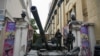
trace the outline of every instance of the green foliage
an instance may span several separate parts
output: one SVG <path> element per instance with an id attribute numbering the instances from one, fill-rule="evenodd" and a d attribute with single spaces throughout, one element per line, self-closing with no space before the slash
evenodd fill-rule
<path id="1" fill-rule="evenodd" d="M 33 43 L 35 43 L 39 37 L 39 35 L 34 33 L 33 36 Z"/>
<path id="2" fill-rule="evenodd" d="M 35 25 L 35 22 L 36 24 L 35 19 L 31 19 L 30 22 L 32 27 L 35 31 L 39 28 Z"/>
<path id="3" fill-rule="evenodd" d="M 35 43 L 39 37 L 36 31 L 38 28 L 36 25 L 35 19 L 31 19 L 30 22 L 31 25 L 34 31 L 33 36 L 33 43 Z"/>

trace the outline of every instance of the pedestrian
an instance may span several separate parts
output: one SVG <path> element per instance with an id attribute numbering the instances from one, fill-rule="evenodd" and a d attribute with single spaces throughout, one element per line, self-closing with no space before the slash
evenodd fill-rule
<path id="1" fill-rule="evenodd" d="M 59 29 L 58 29 L 55 35 L 55 36 L 57 40 L 57 48 L 61 48 L 61 42 L 62 34 L 61 34 Z"/>
<path id="2" fill-rule="evenodd" d="M 69 32 L 67 36 L 67 40 L 66 38 L 68 50 L 69 51 L 73 49 L 73 41 L 75 41 L 75 38 L 71 30 L 69 30 Z"/>

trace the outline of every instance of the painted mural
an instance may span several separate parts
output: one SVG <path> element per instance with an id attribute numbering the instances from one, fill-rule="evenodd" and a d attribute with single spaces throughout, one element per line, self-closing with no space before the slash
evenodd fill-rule
<path id="1" fill-rule="evenodd" d="M 82 42 L 81 47 L 81 52 L 82 56 L 91 56 L 90 53 L 91 55 L 90 50 L 90 46 L 88 34 L 88 30 L 87 26 L 82 26 L 80 32 L 81 30 L 81 44 Z"/>
<path id="2" fill-rule="evenodd" d="M 17 24 L 14 22 L 8 22 L 6 28 L 6 32 L 14 32 L 16 28 L 15 25 Z"/>
<path id="3" fill-rule="evenodd" d="M 15 24 L 16 26 L 15 22 L 7 22 L 6 31 L 6 36 L 4 42 L 3 55 L 4 56 L 13 56 L 14 43 L 15 37 L 15 27 L 16 29 Z"/>

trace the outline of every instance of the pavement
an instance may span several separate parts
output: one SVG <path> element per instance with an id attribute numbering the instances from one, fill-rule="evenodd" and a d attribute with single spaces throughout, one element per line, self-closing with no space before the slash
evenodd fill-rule
<path id="1" fill-rule="evenodd" d="M 32 50 L 26 55 L 29 56 L 38 56 L 37 51 L 38 50 Z"/>
<path id="2" fill-rule="evenodd" d="M 60 50 L 47 51 L 40 52 L 40 51 L 35 50 L 31 50 L 28 54 L 27 56 L 65 56 L 65 53 L 67 53 L 67 50 L 60 51 Z"/>
<path id="3" fill-rule="evenodd" d="M 31 50 L 28 54 L 27 56 L 78 56 L 79 52 L 80 52 L 80 48 L 79 47 L 75 47 L 71 50 L 70 51 L 69 53 L 67 50 L 63 49 L 64 50 L 48 50 L 44 49 L 36 50 Z"/>

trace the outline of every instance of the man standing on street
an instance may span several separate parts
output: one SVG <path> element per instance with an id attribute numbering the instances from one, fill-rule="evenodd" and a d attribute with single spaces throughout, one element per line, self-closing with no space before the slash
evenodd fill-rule
<path id="1" fill-rule="evenodd" d="M 68 51 L 72 50 L 73 48 L 73 41 L 75 41 L 75 38 L 71 30 L 69 30 L 69 32 L 67 36 L 67 41 L 66 39 L 67 43 Z"/>
<path id="2" fill-rule="evenodd" d="M 57 40 L 57 49 L 58 47 L 61 48 L 61 42 L 62 34 L 61 34 L 59 29 L 58 29 L 55 35 L 55 36 Z"/>

